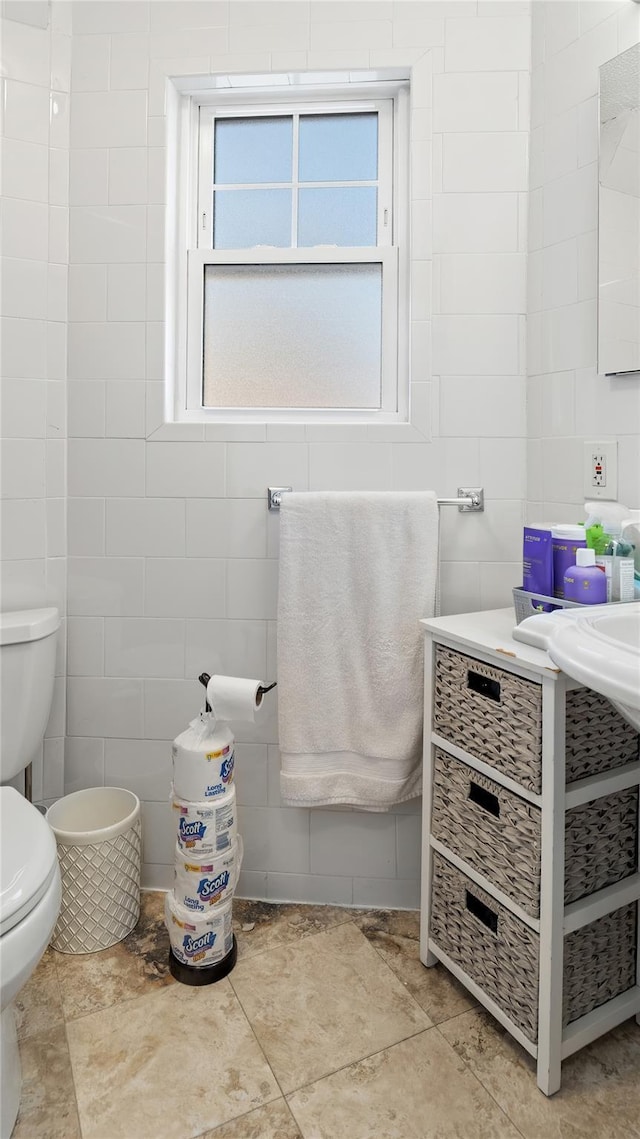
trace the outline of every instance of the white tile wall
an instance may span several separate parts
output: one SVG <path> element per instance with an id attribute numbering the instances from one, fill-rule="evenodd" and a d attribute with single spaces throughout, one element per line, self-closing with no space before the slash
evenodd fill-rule
<path id="1" fill-rule="evenodd" d="M 142 91 L 77 91 L 73 100 L 71 122 L 71 147 L 133 147 L 146 145 L 146 127 L 147 93 Z M 105 74 L 104 84 L 108 80 Z"/>
<path id="2" fill-rule="evenodd" d="M 169 797 L 172 774 L 171 769 L 170 741 L 146 740 L 105 739 L 104 744 L 104 780 L 106 785 L 119 787 L 127 784 L 131 790 L 143 800 L 166 803 Z"/>
<path id="3" fill-rule="evenodd" d="M 596 333 L 597 264 L 597 101 L 599 65 L 640 40 L 640 9 L 634 3 L 608 0 L 602 2 L 533 4 L 533 38 L 536 45 L 531 87 L 541 95 L 536 101 L 536 164 L 531 169 L 532 207 L 529 218 L 530 249 L 542 251 L 531 255 L 528 292 L 529 322 L 528 432 L 530 439 L 528 466 L 528 513 L 558 519 L 582 518 L 583 489 L 581 471 L 583 439 L 603 437 L 619 439 L 619 499 L 632 507 L 640 506 L 640 482 L 637 465 L 640 437 L 640 374 L 619 378 L 597 376 Z"/>
<path id="4" fill-rule="evenodd" d="M 525 253 L 509 254 L 474 254 L 448 254 L 440 256 L 438 267 L 439 278 L 437 287 L 439 291 L 439 306 L 441 314 L 523 314 L 526 310 L 526 257 Z"/>
<path id="5" fill-rule="evenodd" d="M 77 323 L 159 320 L 162 283 L 152 261 L 163 257 L 155 203 L 162 202 L 164 74 L 201 71 L 207 51 L 219 71 L 292 67 L 380 66 L 415 62 L 415 125 L 416 207 L 413 315 L 422 321 L 417 333 L 426 348 L 435 311 L 434 384 L 422 373 L 420 393 L 433 443 L 398 444 L 372 432 L 349 434 L 321 428 L 271 432 L 241 427 L 237 442 L 220 443 L 218 434 L 148 444 L 143 497 L 106 494 L 106 562 L 145 559 L 145 601 L 142 615 L 106 617 L 105 666 L 124 677 L 144 679 L 145 738 L 169 738 L 196 699 L 189 679 L 204 669 L 258 675 L 269 672 L 265 633 L 276 606 L 278 520 L 266 517 L 263 492 L 268 484 L 291 483 L 298 489 L 427 485 L 452 493 L 460 481 L 484 475 L 497 497 L 483 542 L 460 533 L 458 515 L 446 523 L 445 556 L 450 581 L 461 567 L 459 592 L 448 591 L 452 606 L 476 606 L 508 596 L 523 487 L 517 439 L 524 435 L 523 353 L 523 205 L 526 116 L 524 74 L 528 67 L 528 18 L 484 15 L 477 49 L 475 5 L 428 6 L 416 17 L 416 6 L 322 4 L 272 4 L 219 6 L 150 5 L 150 22 L 128 32 L 82 18 L 82 34 L 110 38 L 109 86 L 83 96 L 72 127 L 81 148 L 89 146 L 85 108 L 96 107 L 100 129 L 92 147 L 108 148 L 108 170 L 79 169 L 79 213 L 72 226 L 72 267 L 108 265 L 108 274 L 79 277 L 72 317 Z M 242 888 L 266 897 L 366 903 L 417 904 L 418 816 L 366 817 L 348 812 L 294 812 L 280 808 L 273 715 L 261 726 L 238 726 L 238 784 L 246 849 Z M 149 99 L 147 187 L 143 187 L 142 140 L 114 139 L 105 109 L 114 91 L 138 93 L 129 103 L 133 122 L 142 96 Z M 79 341 L 72 330 L 72 377 L 80 382 L 116 379 L 89 358 L 94 328 Z M 433 106 L 436 152 L 445 155 L 431 218 L 430 112 Z M 163 375 L 157 325 L 148 340 L 147 377 Z M 479 579 L 477 558 L 495 562 L 506 554 L 511 560 L 509 571 Z M 514 465 L 511 500 L 502 500 L 501 461 Z M 145 855 L 154 881 L 162 864 L 162 843 Z M 121 221 L 132 229 L 123 256 L 113 227 Z M 147 203 L 147 252 L 141 256 L 141 214 Z M 432 247 L 436 257 L 437 295 L 430 299 Z M 481 155 L 490 147 L 495 159 L 489 182 Z M 452 48 L 445 58 L 427 55 L 431 46 Z M 109 426 L 107 382 L 105 438 L 115 435 L 115 423 Z M 461 330 L 471 346 L 465 354 L 456 349 Z M 90 481 L 75 495 L 103 493 Z M 178 648 L 184 636 L 183 673 L 178 674 Z M 127 379 L 115 395 L 122 409 Z M 137 270 L 146 256 L 147 277 Z"/>
<path id="6" fill-rule="evenodd" d="M 2 218 L 2 378 L 1 401 L 2 459 L 2 606 L 6 609 L 56 604 L 64 616 L 66 605 L 66 291 L 69 139 L 68 125 L 71 49 L 70 29 L 56 26 L 48 3 L 5 3 L 0 24 L 3 117 L 2 132 L 3 183 Z M 54 799 L 64 791 L 65 682 L 58 675 L 45 743 L 33 766 L 34 798 Z M 60 632 L 59 674 L 65 671 L 65 629 Z"/>
<path id="7" fill-rule="evenodd" d="M 8 197 L 17 197 L 44 202 L 48 201 L 48 168 L 49 156 L 47 146 L 10 138 L 3 139 L 2 154 L 4 171 L 3 190 Z"/>
<path id="8" fill-rule="evenodd" d="M 140 618 L 106 618 L 104 626 L 104 667 L 105 675 L 117 677 L 141 677 L 183 678 L 184 673 L 185 633 L 184 622 L 178 619 Z"/>
<path id="9" fill-rule="evenodd" d="M 183 557 L 185 553 L 185 501 L 178 499 L 127 498 L 123 499 L 110 498 L 106 502 L 106 552 L 110 555 L 156 557 Z"/>
<path id="10" fill-rule="evenodd" d="M 435 253 L 465 253 L 518 252 L 518 195 L 503 193 L 458 193 L 436 195 L 433 205 L 433 237 Z"/>
<path id="11" fill-rule="evenodd" d="M 519 334 L 519 322 L 517 317 L 505 315 L 441 315 L 433 317 L 433 351 L 442 375 L 460 374 L 469 375 L 517 375 L 520 369 Z"/>
<path id="12" fill-rule="evenodd" d="M 130 785 L 144 800 L 146 882 L 166 886 L 173 852 L 166 804 L 168 743 L 200 705 L 199 671 L 272 676 L 279 520 L 267 517 L 264 497 L 267 484 L 292 484 L 298 489 L 432 488 L 450 495 L 461 482 L 484 480 L 491 499 L 485 518 L 443 516 L 442 593 L 445 612 L 501 604 L 515 581 L 524 491 L 524 275 L 530 19 L 526 5 L 479 3 L 218 2 L 93 0 L 74 4 L 73 42 L 52 44 L 51 31 L 10 20 L 3 40 L 13 186 L 3 210 L 10 320 L 29 322 L 28 357 L 8 343 L 15 374 L 6 376 L 9 491 L 28 504 L 34 527 L 16 505 L 5 521 L 13 543 L 5 580 L 30 596 L 47 578 L 40 526 L 43 499 L 64 495 L 64 452 L 46 449 L 46 387 L 64 387 L 59 342 L 45 332 L 45 363 L 41 367 L 41 322 L 53 320 L 42 290 L 48 256 L 61 268 L 68 262 L 69 380 L 68 548 L 69 557 L 69 707 L 64 782 L 66 791 L 104 781 Z M 186 429 L 181 442 L 144 439 L 161 421 L 164 156 L 164 92 L 166 74 L 370 66 L 414 66 L 412 88 L 414 143 L 413 306 L 421 428 L 406 444 L 373 429 L 347 435 L 334 429 L 240 428 L 233 443 L 216 431 Z M 261 725 L 239 725 L 238 780 L 246 852 L 241 888 L 257 896 L 375 905 L 417 905 L 419 817 L 404 810 L 388 816 L 282 809 L 277 784 L 275 703 Z M 569 299 L 571 331 L 550 324 L 544 350 L 563 361 L 583 332 L 589 291 Z M 73 92 L 53 129 L 33 108 L 47 106 L 54 56 L 57 93 Z M 48 144 L 59 172 L 45 197 L 43 152 Z M 594 125 L 583 115 L 575 127 L 587 158 Z M 60 551 L 60 520 L 52 506 L 47 542 Z M 548 197 L 540 202 L 540 230 L 555 224 Z M 62 791 L 59 752 L 51 748 L 54 790 Z M 587 180 L 585 159 L 561 176 Z M 66 129 L 71 141 L 70 180 L 65 198 Z M 581 241 L 590 227 L 573 215 L 574 237 Z M 556 424 L 564 430 L 566 401 L 556 401 Z M 576 246 L 586 281 L 589 249 Z M 553 72 L 552 88 L 567 91 L 560 73 Z M 568 369 L 590 367 L 582 355 Z"/>
<path id="13" fill-rule="evenodd" d="M 47 280 L 48 266 L 44 262 L 23 260 L 5 257 L 2 264 L 2 305 L 3 315 L 35 319 L 44 319 L 47 314 Z M 8 194 L 7 184 L 5 180 L 4 191 Z"/>
<path id="14" fill-rule="evenodd" d="M 448 22 L 445 49 L 445 65 L 447 71 L 469 72 L 486 71 L 527 71 L 529 67 L 530 49 L 530 31 L 526 17 L 486 17 L 481 22 L 475 19 L 453 19 Z"/>
<path id="15" fill-rule="evenodd" d="M 476 191 L 489 192 L 526 190 L 527 186 L 527 137 L 525 132 L 479 132 L 475 134 L 453 133 L 443 135 L 442 188 L 445 192 L 457 192 Z"/>
<path id="16" fill-rule="evenodd" d="M 360 816 L 356 813 L 318 809 L 310 813 L 310 839 L 311 843 L 310 866 L 312 872 L 324 875 L 340 875 L 345 873 L 345 856 L 348 856 L 348 871 L 356 877 L 396 878 L 397 874 L 396 847 L 396 821 L 405 817 L 379 813 L 373 813 Z"/>
<path id="17" fill-rule="evenodd" d="M 482 131 L 512 131 L 518 129 L 518 74 L 514 72 L 459 73 L 445 72 L 434 77 L 434 105 L 433 130 L 440 132 L 467 132 L 471 129 Z"/>
<path id="18" fill-rule="evenodd" d="M 105 619 L 101 617 L 81 617 L 69 616 L 67 624 L 67 676 L 102 676 L 104 672 L 104 633 Z"/>
<path id="19" fill-rule="evenodd" d="M 194 706 L 198 709 L 202 706 L 202 689 L 195 678 L 185 680 L 145 679 L 143 704 L 144 712 L 144 725 L 143 736 L 147 739 L 173 739 L 186 727 L 193 715 Z"/>
<path id="20" fill-rule="evenodd" d="M 67 502 L 68 528 L 68 555 L 73 556 L 92 556 L 105 554 L 105 502 L 101 499 L 69 498 Z"/>
<path id="21" fill-rule="evenodd" d="M 68 735 L 73 736 L 128 738 L 143 738 L 143 680 L 134 680 L 84 676 L 80 677 L 69 677 L 67 687 L 68 713 L 67 726 Z"/>
<path id="22" fill-rule="evenodd" d="M 144 207 L 139 205 L 114 205 L 97 208 L 94 203 L 91 208 L 79 205 L 72 207 L 70 221 L 70 254 L 72 263 L 125 263 L 145 261 L 146 226 L 146 212 Z M 91 185 L 95 186 L 97 177 L 95 169 L 90 170 Z M 72 181 L 75 186 L 74 171 L 72 167 Z M 82 188 L 77 193 L 82 197 Z M 100 164 L 100 151 L 97 160 Z"/>
<path id="23" fill-rule="evenodd" d="M 185 645 L 185 676 L 197 676 L 202 672 L 259 677 L 266 675 L 267 637 L 267 626 L 264 620 L 231 620 L 227 619 L 211 620 L 199 617 L 186 620 Z"/>
<path id="24" fill-rule="evenodd" d="M 226 616 L 226 595 L 225 590 L 226 562 L 222 559 L 166 558 L 149 558 L 146 563 L 145 604 L 144 610 L 147 616 L 156 617 L 170 616 L 196 618 L 220 618 Z"/>
<path id="25" fill-rule="evenodd" d="M 70 557 L 69 561 L 68 578 L 68 606 L 70 615 L 121 616 L 134 616 L 142 613 L 144 590 L 144 560 L 139 558 Z"/>
<path id="26" fill-rule="evenodd" d="M 68 486 L 70 495 L 81 497 L 138 496 L 144 493 L 145 481 L 144 471 L 145 449 L 143 440 L 79 439 L 69 439 L 68 452 Z"/>
<path id="27" fill-rule="evenodd" d="M 188 498 L 216 497 L 225 494 L 225 445 L 217 443 L 169 442 L 151 441 L 146 447 L 146 487 L 148 496 Z"/>
<path id="28" fill-rule="evenodd" d="M 65 743 L 64 790 L 65 794 L 104 784 L 104 756 L 105 742 L 104 738 L 76 737 L 67 736 Z"/>

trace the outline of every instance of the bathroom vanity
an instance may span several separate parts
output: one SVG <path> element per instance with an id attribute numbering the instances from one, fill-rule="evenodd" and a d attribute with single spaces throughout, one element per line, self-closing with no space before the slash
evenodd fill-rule
<path id="1" fill-rule="evenodd" d="M 510 609 L 425 620 L 425 697 L 421 933 L 421 959 L 427 967 L 442 963 L 537 1060 L 537 1085 L 548 1096 L 560 1089 L 562 1060 L 633 1015 L 640 1021 L 640 890 L 638 804 L 640 781 L 638 737 L 609 701 L 565 676 L 544 651 L 512 640 L 515 613 Z"/>

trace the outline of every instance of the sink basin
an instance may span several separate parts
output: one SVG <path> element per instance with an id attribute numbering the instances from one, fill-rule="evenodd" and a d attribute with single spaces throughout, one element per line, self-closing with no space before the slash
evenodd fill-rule
<path id="1" fill-rule="evenodd" d="M 640 732 L 640 602 L 625 603 L 560 610 L 527 618 L 513 633 L 516 638 L 546 649 L 554 662 L 568 675 L 611 700 L 626 719 Z"/>

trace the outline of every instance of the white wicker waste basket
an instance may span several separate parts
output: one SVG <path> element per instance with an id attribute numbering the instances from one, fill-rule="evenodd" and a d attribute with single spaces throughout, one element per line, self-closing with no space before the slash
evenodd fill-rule
<path id="1" fill-rule="evenodd" d="M 124 788 L 98 787 L 73 793 L 57 801 L 47 810 L 47 818 L 55 835 L 62 881 L 62 904 L 51 944 L 57 950 L 67 953 L 90 953 L 107 948 L 122 940 L 136 926 L 140 911 L 141 837 L 140 802 L 136 795 Z"/>

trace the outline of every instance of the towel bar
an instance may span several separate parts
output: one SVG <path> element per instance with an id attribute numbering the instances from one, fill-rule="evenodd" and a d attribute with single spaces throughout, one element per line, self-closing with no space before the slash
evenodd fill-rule
<path id="1" fill-rule="evenodd" d="M 457 497 L 447 498 L 441 498 L 437 499 L 438 506 L 457 506 L 460 512 L 484 512 L 484 488 L 458 488 Z M 268 509 L 273 512 L 280 509 L 283 494 L 292 491 L 292 486 L 283 486 L 279 487 L 269 487 L 267 491 Z"/>

